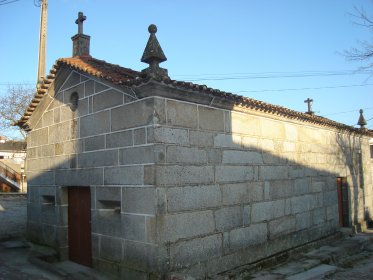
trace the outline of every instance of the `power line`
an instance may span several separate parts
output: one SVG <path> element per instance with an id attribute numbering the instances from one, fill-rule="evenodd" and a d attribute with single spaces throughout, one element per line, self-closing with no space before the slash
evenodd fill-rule
<path id="1" fill-rule="evenodd" d="M 319 76 L 323 77 L 332 76 L 341 76 L 361 74 L 368 74 L 372 75 L 373 73 L 372 71 L 364 70 L 358 71 L 346 70 L 341 71 L 310 71 L 288 72 L 272 72 L 250 73 L 236 73 L 214 74 L 206 74 L 184 75 L 174 75 L 180 77 L 185 77 L 187 81 L 216 81 L 224 80 L 247 79 L 260 79 L 283 78 L 295 78 L 314 77 Z"/>
<path id="2" fill-rule="evenodd" d="M 35 85 L 35 83 L 33 82 L 20 82 L 16 83 L 0 83 L 0 86 L 6 86 L 21 85 Z"/>
<path id="3" fill-rule="evenodd" d="M 1 2 L 0 0 L 0 5 L 5 5 L 10 4 L 21 0 L 2 0 Z M 7 1 L 9 2 L 6 2 Z"/>
<path id="4" fill-rule="evenodd" d="M 357 112 L 361 109 L 354 109 L 354 110 L 339 112 L 332 113 L 324 115 L 321 116 L 328 116 L 341 114 L 348 113 Z M 369 110 L 373 109 L 373 107 L 369 107 L 367 108 L 363 108 L 363 110 Z"/>
<path id="5" fill-rule="evenodd" d="M 333 86 L 313 87 L 297 88 L 277 89 L 272 89 L 252 90 L 247 90 L 235 91 L 238 93 L 245 93 L 243 92 L 249 93 L 268 92 L 272 92 L 277 91 L 275 92 L 292 91 L 311 90 L 326 89 L 345 88 L 356 87 L 373 86 L 373 84 L 357 84 L 355 85 L 347 85 Z"/>
<path id="6" fill-rule="evenodd" d="M 355 74 L 368 73 L 372 74 L 373 72 L 368 70 L 330 70 L 326 71 L 310 70 L 306 70 L 302 71 L 298 71 L 282 72 L 278 71 L 264 72 L 243 72 L 221 73 L 211 73 L 189 74 L 180 74 L 175 76 L 187 76 L 191 77 L 208 76 L 212 76 L 237 75 L 293 75 L 297 74 L 304 75 L 313 75 L 334 74 L 343 74 L 341 75 L 350 74 Z"/>

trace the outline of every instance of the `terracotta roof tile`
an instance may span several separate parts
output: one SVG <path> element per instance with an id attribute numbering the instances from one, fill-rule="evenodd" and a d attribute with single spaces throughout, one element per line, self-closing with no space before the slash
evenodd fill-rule
<path id="1" fill-rule="evenodd" d="M 36 108 L 41 99 L 48 90 L 55 78 L 58 68 L 65 65 L 77 70 L 106 80 L 117 85 L 134 86 L 138 86 L 147 82 L 151 79 L 141 72 L 126 68 L 87 56 L 64 58 L 59 58 L 47 77 L 43 82 L 41 86 L 37 91 L 31 103 L 23 116 L 16 124 L 22 128 L 27 129 L 26 123 Z M 333 121 L 329 119 L 314 115 L 307 114 L 299 112 L 280 106 L 274 105 L 250 98 L 245 97 L 228 92 L 221 91 L 216 89 L 210 88 L 205 85 L 194 84 L 190 82 L 179 81 L 173 80 L 165 76 L 154 80 L 166 86 L 193 91 L 197 91 L 201 94 L 206 94 L 225 99 L 230 102 L 234 102 L 235 105 L 270 114 L 282 116 L 288 118 L 335 128 L 367 134 L 373 137 L 373 131 L 369 130 L 360 130 L 344 124 Z"/>
<path id="2" fill-rule="evenodd" d="M 83 57 L 63 58 L 57 60 L 57 65 L 65 64 L 72 67 L 76 69 L 97 77 L 105 79 L 117 84 L 124 82 L 130 82 L 141 76 L 141 73 L 128 68 L 125 68 L 118 65 L 111 64 L 105 61 L 96 59 L 88 56 Z"/>

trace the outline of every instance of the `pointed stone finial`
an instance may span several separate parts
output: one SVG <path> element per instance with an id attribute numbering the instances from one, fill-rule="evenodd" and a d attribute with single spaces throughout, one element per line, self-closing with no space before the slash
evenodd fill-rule
<path id="1" fill-rule="evenodd" d="M 364 126 L 368 124 L 367 123 L 363 115 L 363 111 L 361 108 L 359 111 L 360 114 L 359 119 L 357 124 L 359 125 L 361 129 L 363 129 L 366 127 Z"/>
<path id="2" fill-rule="evenodd" d="M 149 64 L 149 67 L 141 71 L 152 78 L 159 78 L 168 77 L 168 73 L 167 69 L 159 67 L 159 64 L 167 60 L 166 56 L 165 56 L 161 47 L 157 39 L 155 34 L 157 31 L 156 25 L 152 24 L 147 28 L 150 34 L 148 41 L 141 59 L 141 63 L 142 62 Z"/>

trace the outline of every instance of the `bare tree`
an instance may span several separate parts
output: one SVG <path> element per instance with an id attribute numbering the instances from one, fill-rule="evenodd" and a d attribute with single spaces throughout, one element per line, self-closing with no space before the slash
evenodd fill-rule
<path id="1" fill-rule="evenodd" d="M 23 115 L 26 109 L 30 103 L 34 95 L 35 89 L 21 85 L 15 86 L 9 86 L 7 92 L 4 96 L 0 97 L 0 129 L 1 133 L 10 138 L 14 138 L 17 131 L 24 140 L 27 134 L 23 130 L 18 127 L 13 126 Z"/>
<path id="2" fill-rule="evenodd" d="M 364 69 L 373 68 L 373 43 L 365 40 L 363 41 L 359 41 L 359 47 L 355 47 L 345 51 L 344 54 L 349 60 L 360 61 L 367 61 L 366 65 L 361 68 Z M 364 27 L 368 29 L 369 31 L 373 33 L 373 15 L 368 15 L 366 11 L 362 8 L 355 7 L 354 12 L 349 14 L 354 18 L 354 24 Z"/>

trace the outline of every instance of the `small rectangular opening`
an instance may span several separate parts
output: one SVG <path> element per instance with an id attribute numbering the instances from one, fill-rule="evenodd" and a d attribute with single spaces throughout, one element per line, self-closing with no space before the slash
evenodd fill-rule
<path id="1" fill-rule="evenodd" d="M 100 208 L 103 209 L 114 210 L 114 212 L 119 213 L 121 212 L 121 203 L 120 201 L 108 200 L 98 200 Z"/>
<path id="2" fill-rule="evenodd" d="M 43 204 L 50 204 L 52 205 L 53 204 L 54 206 L 55 202 L 55 196 L 51 195 L 44 195 L 42 196 L 43 202 Z"/>

